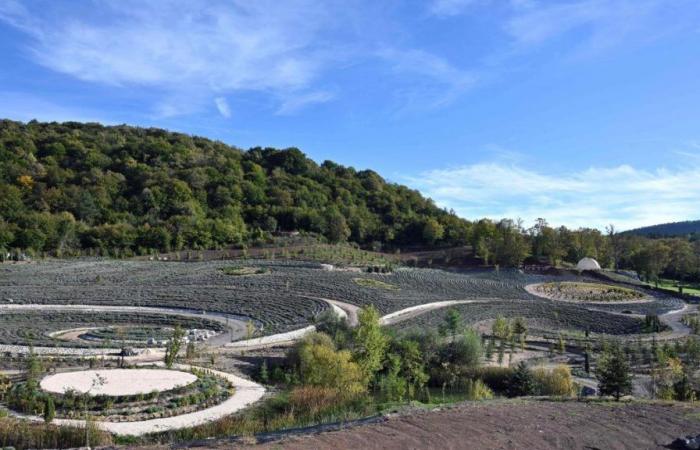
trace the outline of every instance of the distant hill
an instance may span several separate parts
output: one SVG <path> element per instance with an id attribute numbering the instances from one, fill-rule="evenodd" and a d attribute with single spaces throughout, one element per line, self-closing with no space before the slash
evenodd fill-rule
<path id="1" fill-rule="evenodd" d="M 207 249 L 256 243 L 279 231 L 298 231 L 323 235 L 331 242 L 349 241 L 368 246 L 378 243 L 391 247 L 410 245 L 461 245 L 466 238 L 469 223 L 442 209 L 416 191 L 387 181 L 372 170 L 357 170 L 328 161 L 318 164 L 296 149 L 253 148 L 246 151 L 217 141 L 159 129 L 71 122 L 63 123 L 19 122 L 0 119 L 0 249 L 30 249 L 34 251 L 67 254 L 93 249 L 122 254 L 185 249 Z"/>
<path id="2" fill-rule="evenodd" d="M 624 232 L 626 234 L 630 234 L 651 237 L 667 237 L 688 236 L 694 234 L 700 234 L 700 220 L 695 220 L 693 221 L 686 221 L 661 224 L 629 230 Z"/>

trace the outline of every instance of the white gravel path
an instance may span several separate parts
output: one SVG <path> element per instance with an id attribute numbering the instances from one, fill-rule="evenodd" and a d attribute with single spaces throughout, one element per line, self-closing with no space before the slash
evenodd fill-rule
<path id="1" fill-rule="evenodd" d="M 250 350 L 273 346 L 287 345 L 293 343 L 308 334 L 314 332 L 316 328 L 312 325 L 301 329 L 279 334 L 234 342 L 225 345 L 226 348 L 242 350 Z M 389 325 L 394 324 L 431 310 L 443 308 L 450 306 L 468 303 L 477 303 L 487 301 L 485 300 L 453 300 L 449 301 L 442 301 L 419 305 L 407 308 L 391 313 L 380 318 L 381 325 Z M 348 318 L 348 313 L 339 305 L 346 306 L 346 303 L 326 299 L 322 299 L 328 302 L 340 317 Z M 359 308 L 355 307 L 351 312 L 355 318 Z"/>
<path id="2" fill-rule="evenodd" d="M 429 303 L 406 308 L 386 315 L 380 318 L 380 323 L 383 325 L 391 325 L 408 319 L 431 310 L 439 309 L 460 304 L 479 303 L 486 301 L 487 300 L 452 300 L 448 301 L 442 301 Z"/>
<path id="3" fill-rule="evenodd" d="M 312 325 L 304 328 L 283 333 L 233 342 L 225 344 L 225 347 L 235 349 L 243 349 L 262 348 L 275 345 L 282 345 L 292 343 L 302 338 L 306 335 L 315 331 L 316 327 Z M 339 317 L 348 319 L 348 315 L 346 311 L 331 301 L 324 299 L 338 315 Z"/>
<path id="4" fill-rule="evenodd" d="M 232 374 L 208 369 L 195 367 L 200 370 L 206 370 L 231 382 L 235 389 L 234 394 L 222 403 L 207 409 L 172 417 L 133 422 L 96 422 L 97 426 L 106 431 L 119 435 L 140 436 L 146 434 L 193 427 L 217 420 L 237 412 L 246 407 L 258 401 L 265 393 L 265 388 L 259 384 Z M 52 423 L 60 425 L 84 427 L 85 421 L 81 420 L 61 419 L 55 419 Z M 194 367 L 187 365 L 175 365 L 178 370 L 190 370 Z M 19 416 L 34 421 L 44 421 L 38 416 Z"/>

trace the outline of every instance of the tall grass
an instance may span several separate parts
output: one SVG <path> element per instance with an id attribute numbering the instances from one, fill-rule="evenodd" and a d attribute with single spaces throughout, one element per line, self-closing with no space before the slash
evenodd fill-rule
<path id="1" fill-rule="evenodd" d="M 217 421 L 191 428 L 171 431 L 149 436 L 136 440 L 128 440 L 123 443 L 166 443 L 170 442 L 203 439 L 213 436 L 251 436 L 255 434 L 326 423 L 357 419 L 374 413 L 373 404 L 360 396 L 348 397 L 346 393 L 337 389 L 312 386 L 302 386 L 268 399 L 242 414 L 225 417 Z"/>
<path id="2" fill-rule="evenodd" d="M 42 448 L 50 448 L 57 449 L 81 447 L 85 445 L 85 428 L 80 428 L 51 425 L 42 423 L 35 423 L 6 417 L 0 419 L 0 447 L 13 447 L 18 450 Z M 90 424 L 90 446 L 101 446 L 113 444 L 111 435 L 96 428 L 94 424 Z"/>

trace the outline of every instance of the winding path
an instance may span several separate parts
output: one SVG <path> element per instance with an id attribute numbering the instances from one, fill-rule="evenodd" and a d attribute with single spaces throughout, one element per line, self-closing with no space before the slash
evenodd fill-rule
<path id="1" fill-rule="evenodd" d="M 259 349 L 272 346 L 277 346 L 290 345 L 302 338 L 306 335 L 315 331 L 316 327 L 312 325 L 307 327 L 289 332 L 252 339 L 239 341 L 225 344 L 225 348 L 245 351 Z M 460 304 L 485 302 L 489 300 L 452 300 L 448 301 L 440 301 L 409 307 L 386 315 L 380 318 L 380 325 L 392 325 L 432 310 L 439 309 Z M 357 316 L 358 312 L 361 308 L 357 306 L 335 300 L 320 298 L 315 298 L 328 302 L 337 313 L 341 317 L 347 318 L 350 325 L 357 326 Z"/>
<path id="2" fill-rule="evenodd" d="M 229 373 L 181 364 L 173 366 L 181 370 L 189 370 L 193 368 L 207 371 L 228 380 L 233 385 L 235 390 L 234 394 L 223 402 L 212 407 L 194 412 L 166 418 L 162 418 L 131 422 L 112 422 L 100 421 L 94 423 L 101 429 L 119 435 L 138 436 L 150 433 L 154 433 L 196 426 L 220 419 L 237 412 L 261 399 L 266 391 L 264 387 L 254 382 Z M 85 427 L 85 420 L 61 419 L 54 419 L 53 423 L 58 425 Z M 42 417 L 34 416 L 16 415 L 19 417 L 34 421 L 43 421 Z"/>
<path id="3" fill-rule="evenodd" d="M 235 386 L 235 393 L 227 400 L 216 406 L 195 412 L 172 417 L 133 422 L 97 422 L 98 426 L 106 431 L 121 435 L 139 435 L 196 426 L 222 418 L 238 411 L 258 401 L 265 394 L 265 388 L 259 384 L 232 374 L 216 371 L 210 371 L 229 380 Z M 230 333 L 244 333 L 245 321 L 221 314 L 171 308 L 145 307 L 130 307 L 83 305 L 0 305 L 0 312 L 31 309 L 52 310 L 146 312 L 202 317 L 224 323 L 229 327 L 233 323 L 235 327 Z M 311 325 L 306 327 L 288 332 L 246 340 L 230 342 L 231 334 L 214 342 L 208 341 L 207 345 L 228 349 L 242 351 L 292 344 L 315 330 L 315 326 Z M 489 302 L 489 299 L 460 300 L 439 301 L 410 307 L 384 315 L 380 320 L 382 325 L 392 325 L 430 311 L 461 304 Z M 686 305 L 682 309 L 669 312 L 660 316 L 661 320 L 671 328 L 670 332 L 656 334 L 657 339 L 673 339 L 687 335 L 691 330 L 680 321 L 684 315 L 697 311 L 697 307 Z M 351 326 L 357 326 L 358 306 L 332 299 L 309 297 L 327 302 L 338 315 L 347 319 Z M 102 355 L 118 352 L 118 349 L 87 349 L 40 347 L 34 349 L 37 353 L 62 354 Z M 163 354 L 162 349 L 148 349 L 141 355 L 128 359 L 133 363 L 162 360 Z M 84 420 L 57 419 L 53 422 L 61 425 L 84 426 Z M 28 346 L 14 346 L 0 345 L 0 351 L 29 352 Z M 189 370 L 192 366 L 184 365 L 175 365 L 180 369 Z M 38 417 L 28 416 L 20 416 L 33 420 L 43 420 Z"/>

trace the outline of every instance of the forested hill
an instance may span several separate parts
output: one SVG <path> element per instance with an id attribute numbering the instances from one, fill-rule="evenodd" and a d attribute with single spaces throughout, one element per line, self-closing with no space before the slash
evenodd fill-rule
<path id="1" fill-rule="evenodd" d="M 628 234 L 651 237 L 673 237 L 695 235 L 700 235 L 700 220 L 696 220 L 694 221 L 687 221 L 661 224 L 629 230 L 624 233 Z"/>
<path id="2" fill-rule="evenodd" d="M 327 161 L 319 166 L 295 148 L 283 150 L 255 148 L 245 151 L 216 141 L 158 129 L 146 129 L 127 126 L 104 126 L 92 123 L 23 123 L 5 120 L 0 122 L 0 249 L 24 249 L 42 252 L 68 254 L 87 249 L 143 251 L 189 248 L 217 248 L 260 240 L 276 231 L 304 231 L 322 234 L 330 241 L 353 241 L 361 244 L 382 243 L 389 246 L 413 244 L 461 244 L 466 239 L 469 223 L 435 206 L 432 201 L 404 186 L 387 182 L 371 170 L 359 171 Z"/>

